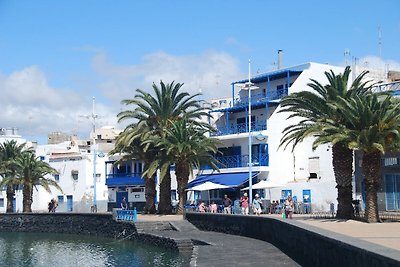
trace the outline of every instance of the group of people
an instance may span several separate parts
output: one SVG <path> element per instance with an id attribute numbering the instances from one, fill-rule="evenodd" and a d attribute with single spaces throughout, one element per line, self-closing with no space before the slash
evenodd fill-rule
<path id="1" fill-rule="evenodd" d="M 58 203 L 56 199 L 54 197 L 48 204 L 48 211 L 51 212 L 55 212 L 57 207 L 58 207 Z"/>
<path id="2" fill-rule="evenodd" d="M 288 196 L 284 203 L 283 212 L 284 216 L 283 217 L 292 219 L 292 217 L 294 210 L 294 203 L 292 197 Z M 251 203 L 251 207 L 255 215 L 260 215 L 263 209 L 262 202 L 259 196 L 259 194 L 255 194 L 255 197 Z M 212 213 L 217 213 L 218 207 L 214 200 L 213 200 L 208 208 L 203 200 L 201 201 L 198 208 L 199 212 L 205 212 L 209 211 Z M 242 214 L 247 215 L 249 214 L 249 198 L 247 193 L 243 193 L 245 194 L 240 198 L 240 203 Z M 232 200 L 225 193 L 222 203 L 224 208 L 223 213 L 227 214 L 231 214 Z M 272 201 L 270 208 L 270 212 L 273 213 L 273 210 L 279 205 L 279 201 Z"/>
<path id="3" fill-rule="evenodd" d="M 262 211 L 262 207 L 263 208 L 261 199 L 260 199 L 258 194 L 256 194 L 254 200 L 253 198 L 252 207 L 253 213 L 257 215 L 260 215 Z M 240 199 L 240 205 L 242 210 L 242 214 L 248 215 L 249 213 L 249 198 L 246 192 Z"/>

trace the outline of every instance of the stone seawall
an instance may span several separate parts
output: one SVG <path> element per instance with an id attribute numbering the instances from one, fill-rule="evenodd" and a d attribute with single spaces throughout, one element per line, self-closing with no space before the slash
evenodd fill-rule
<path id="1" fill-rule="evenodd" d="M 176 240 L 172 238 L 167 238 L 142 232 L 138 234 L 135 224 L 130 222 L 118 222 L 114 220 L 112 214 L 92 213 L 9 213 L 0 215 L 0 232 L 25 232 L 64 233 L 80 235 L 91 235 L 119 239 L 123 239 L 136 240 L 144 243 L 161 247 L 179 252 L 186 252 L 186 247 L 181 244 L 181 240 Z"/>
<path id="2" fill-rule="evenodd" d="M 24 214 L 17 213 L 13 214 L 0 214 L 0 231 L 33 232 L 62 233 L 92 235 L 96 235 L 113 238 L 117 238 L 131 236 L 135 235 L 136 231 L 136 226 L 132 223 L 121 223 L 114 221 L 111 214 L 100 214 L 58 213 L 30 213 Z"/>
<path id="3" fill-rule="evenodd" d="M 188 212 L 185 216 L 187 220 L 193 224 L 201 230 L 221 232 L 229 234 L 239 235 L 253 238 L 265 241 L 274 245 L 303 266 L 367 266 L 371 267 L 400 266 L 400 262 L 396 259 L 385 256 L 382 250 L 378 252 L 376 245 L 360 240 L 342 235 L 322 230 L 314 231 L 317 229 L 310 227 L 307 229 L 299 226 L 295 220 L 283 220 L 275 218 L 233 215 L 213 214 Z"/>

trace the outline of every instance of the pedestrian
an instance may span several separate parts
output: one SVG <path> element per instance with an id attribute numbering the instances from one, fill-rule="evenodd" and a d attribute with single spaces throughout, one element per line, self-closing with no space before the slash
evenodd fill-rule
<path id="1" fill-rule="evenodd" d="M 284 210 L 286 218 L 288 218 L 292 219 L 292 215 L 294 211 L 294 203 L 291 196 L 289 195 L 284 204 Z"/>
<path id="2" fill-rule="evenodd" d="M 121 202 L 121 207 L 123 210 L 127 210 L 128 208 L 127 202 L 125 197 L 124 196 Z"/>
<path id="3" fill-rule="evenodd" d="M 249 214 L 249 199 L 247 193 L 243 193 L 245 194 L 240 198 L 240 202 L 242 211 L 242 214 L 247 215 Z"/>
<path id="4" fill-rule="evenodd" d="M 199 212 L 206 212 L 206 207 L 204 201 L 201 201 L 199 207 L 198 208 Z"/>
<path id="5" fill-rule="evenodd" d="M 276 206 L 279 204 L 274 201 L 276 200 L 273 200 L 271 205 L 270 208 L 270 212 L 271 214 L 275 213 Z"/>
<path id="6" fill-rule="evenodd" d="M 224 207 L 224 213 L 227 214 L 231 214 L 231 208 L 232 202 L 230 198 L 229 199 L 226 193 L 224 196 L 224 199 L 222 200 Z"/>
<path id="7" fill-rule="evenodd" d="M 218 207 L 216 203 L 214 202 L 216 201 L 212 201 L 211 205 L 210 206 L 210 212 L 213 213 L 217 213 Z"/>
<path id="8" fill-rule="evenodd" d="M 56 199 L 53 198 L 51 201 L 51 205 L 50 203 L 49 206 L 50 211 L 48 212 L 53 212 L 53 213 L 55 212 L 57 207 L 58 207 L 58 203 Z"/>
<path id="9" fill-rule="evenodd" d="M 51 199 L 51 200 L 48 204 L 48 211 L 49 213 L 52 212 L 54 205 L 53 199 Z"/>
<path id="10" fill-rule="evenodd" d="M 252 204 L 253 208 L 253 210 L 254 214 L 259 215 L 260 215 L 262 210 L 261 207 L 262 203 L 261 205 L 261 199 L 260 199 L 258 194 L 256 194 Z"/>

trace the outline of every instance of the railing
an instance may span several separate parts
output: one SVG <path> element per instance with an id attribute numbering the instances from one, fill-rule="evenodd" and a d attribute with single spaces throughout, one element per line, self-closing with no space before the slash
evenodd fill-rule
<path id="1" fill-rule="evenodd" d="M 244 123 L 240 123 L 240 124 L 231 125 L 225 128 L 220 128 L 215 132 L 211 132 L 210 135 L 213 136 L 217 136 L 233 134 L 245 133 L 248 132 L 248 124 Z M 265 122 L 252 122 L 251 125 L 252 132 L 256 132 L 266 130 L 267 126 Z"/>
<path id="2" fill-rule="evenodd" d="M 216 159 L 220 162 L 216 165 L 220 168 L 233 168 L 248 167 L 249 165 L 249 155 L 235 155 L 233 156 L 217 156 Z M 264 153 L 259 153 L 261 154 L 253 154 L 252 159 L 252 166 L 269 166 L 269 155 Z M 209 169 L 212 167 L 206 166 L 201 169 Z"/>
<path id="3" fill-rule="evenodd" d="M 385 92 L 390 91 L 395 92 L 400 90 L 400 81 L 396 81 L 396 82 L 381 84 L 377 85 L 373 87 L 372 86 L 372 91 L 377 92 Z"/>
<path id="4" fill-rule="evenodd" d="M 108 179 L 117 178 L 122 178 L 127 177 L 125 178 L 134 177 L 141 177 L 142 175 L 142 173 L 140 172 L 136 173 L 122 173 L 110 174 L 106 174 L 106 178 Z"/>
<path id="5" fill-rule="evenodd" d="M 268 101 L 281 99 L 283 97 L 288 95 L 288 89 L 286 88 L 282 88 L 284 89 L 280 89 L 274 90 L 268 93 L 254 94 L 250 99 L 252 104 L 260 103 L 264 103 Z M 243 106 L 248 105 L 249 101 L 249 97 L 241 97 L 234 100 L 234 106 Z"/>
<path id="6" fill-rule="evenodd" d="M 128 210 L 118 209 L 114 209 L 114 217 L 116 221 L 131 221 L 136 222 L 137 216 L 137 212 L 135 207 L 134 210 Z"/>

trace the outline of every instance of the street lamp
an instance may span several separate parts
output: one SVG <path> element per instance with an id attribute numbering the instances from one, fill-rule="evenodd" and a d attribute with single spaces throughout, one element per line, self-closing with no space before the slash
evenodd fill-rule
<path id="1" fill-rule="evenodd" d="M 248 126 L 249 124 L 248 131 L 248 140 L 249 160 L 249 200 L 252 201 L 252 149 L 252 140 L 251 127 L 252 123 L 251 118 L 251 90 L 257 89 L 259 87 L 254 86 L 254 85 L 251 81 L 251 63 L 249 59 L 248 66 L 248 80 L 249 81 L 242 85 L 241 84 L 241 88 L 245 90 L 248 90 Z"/>
<path id="2" fill-rule="evenodd" d="M 92 148 L 91 150 L 93 154 L 93 201 L 92 212 L 97 212 L 97 191 L 96 186 L 97 182 L 96 171 L 96 160 L 97 156 L 96 147 L 96 131 L 95 133 L 96 127 L 96 120 L 98 116 L 95 112 L 95 97 L 93 97 L 92 102 L 92 113 L 88 115 L 84 115 L 83 117 L 90 119 L 91 119 L 92 123 L 92 129 L 93 133 L 92 140 Z M 105 157 L 103 153 L 99 153 L 100 158 L 101 157 Z"/>

